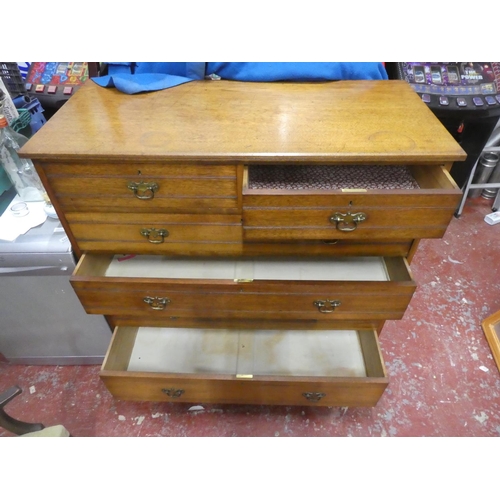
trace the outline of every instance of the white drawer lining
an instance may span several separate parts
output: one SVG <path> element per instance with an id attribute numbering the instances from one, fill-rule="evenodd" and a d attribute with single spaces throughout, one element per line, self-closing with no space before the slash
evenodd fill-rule
<path id="1" fill-rule="evenodd" d="M 384 260 L 380 257 L 342 257 L 328 260 L 316 259 L 291 259 L 287 258 L 273 259 L 243 259 L 233 260 L 215 259 L 211 260 L 174 258 L 165 256 L 138 256 L 120 261 L 118 256 L 114 257 L 105 274 L 106 277 L 152 278 L 179 279 L 212 279 L 233 280 L 237 279 L 254 280 L 302 280 L 325 281 L 390 281 Z"/>
<path id="2" fill-rule="evenodd" d="M 327 331 L 306 331 L 286 330 L 276 331 L 256 330 L 258 331 L 216 329 L 212 330 L 145 327 L 139 329 L 127 371 L 141 371 L 161 373 L 250 375 L 275 376 L 366 377 L 366 371 L 358 335 L 355 330 Z"/>

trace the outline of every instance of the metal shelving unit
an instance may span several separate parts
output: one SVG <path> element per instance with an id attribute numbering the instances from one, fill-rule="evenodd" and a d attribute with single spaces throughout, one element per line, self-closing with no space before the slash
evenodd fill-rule
<path id="1" fill-rule="evenodd" d="M 496 183 L 487 183 L 475 184 L 472 182 L 478 165 L 484 153 L 491 152 L 500 153 L 500 146 L 486 146 L 478 157 L 470 173 L 466 184 L 463 190 L 462 198 L 454 217 L 459 218 L 463 211 L 470 189 L 496 189 L 500 187 L 500 182 Z M 493 201 L 492 208 L 493 213 L 500 208 L 500 188 L 499 190 Z"/>

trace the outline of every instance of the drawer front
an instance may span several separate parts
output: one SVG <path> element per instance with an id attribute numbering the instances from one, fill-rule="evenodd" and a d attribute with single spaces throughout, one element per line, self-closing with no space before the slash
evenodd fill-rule
<path id="1" fill-rule="evenodd" d="M 289 330 L 324 330 L 326 325 L 329 327 L 333 326 L 337 329 L 374 330 L 380 333 L 385 323 L 385 320 L 376 320 L 372 319 L 362 320 L 337 320 L 326 324 L 325 321 L 317 320 L 295 320 L 291 319 L 287 320 L 252 318 L 230 318 L 226 317 L 218 318 L 183 318 L 175 316 L 155 316 L 150 314 L 146 316 L 107 316 L 107 319 L 112 328 L 117 326 L 154 327 L 187 328 L 241 329 L 254 330 L 280 330 L 284 329 Z"/>
<path id="2" fill-rule="evenodd" d="M 265 183 L 252 185 L 248 180 L 252 167 L 246 167 L 243 184 L 243 234 L 245 240 L 306 239 L 389 240 L 431 238 L 438 238 L 443 235 L 461 197 L 461 192 L 444 168 L 437 165 L 411 169 L 412 176 L 418 184 L 418 188 L 406 189 L 348 188 L 344 189 L 327 187 L 323 189 L 298 189 L 292 185 L 278 183 L 276 188 L 271 189 Z M 324 167 L 330 172 L 336 172 L 335 167 Z M 270 167 L 269 171 L 272 178 L 274 169 Z M 348 167 L 336 167 L 342 171 Z"/>
<path id="3" fill-rule="evenodd" d="M 188 213 L 235 213 L 238 206 L 236 166 L 222 166 L 141 164 L 117 164 L 84 165 L 72 164 L 44 164 L 43 167 L 62 209 L 65 213 L 78 211 L 93 212 L 165 212 Z"/>
<path id="4" fill-rule="evenodd" d="M 67 213 L 67 219 L 82 251 L 87 252 L 103 252 L 182 255 L 193 256 L 257 256 L 261 255 L 298 256 L 358 256 L 369 255 L 392 256 L 407 256 L 413 240 L 399 241 L 374 241 L 331 239 L 331 230 L 325 233 L 330 237 L 313 240 L 278 238 L 258 238 L 247 242 L 243 241 L 243 230 L 240 216 L 225 215 L 173 214 L 158 215 L 83 213 Z M 165 230 L 169 233 L 162 236 L 153 232 L 144 235 L 143 230 Z"/>
<path id="5" fill-rule="evenodd" d="M 445 208 L 400 208 L 394 206 L 390 209 L 359 205 L 348 205 L 306 209 L 293 206 L 295 199 L 279 200 L 287 206 L 283 208 L 274 207 L 270 208 L 245 207 L 243 218 L 243 238 L 248 241 L 261 240 L 294 240 L 299 239 L 322 240 L 334 239 L 351 240 L 380 240 L 438 238 L 443 236 L 453 214 L 452 206 L 456 209 L 456 204 Z M 332 199 L 332 205 L 339 202 Z"/>
<path id="6" fill-rule="evenodd" d="M 314 262 L 310 268 L 303 261 L 271 262 L 265 264 L 264 271 L 256 271 L 245 261 L 227 262 L 231 266 L 220 275 L 196 275 L 190 274 L 195 265 L 193 261 L 177 259 L 167 260 L 139 257 L 125 264 L 135 267 L 132 275 L 127 275 L 124 265 L 113 261 L 118 275 L 111 276 L 101 269 L 94 272 L 99 266 L 91 263 L 107 257 L 85 255 L 70 281 L 87 313 L 115 316 L 135 316 L 158 321 L 174 318 L 237 319 L 242 318 L 270 320 L 350 321 L 379 321 L 402 318 L 416 287 L 404 258 L 355 258 L 337 261 L 338 270 L 331 271 L 335 263 L 330 261 Z M 329 271 L 334 276 L 351 275 L 348 270 L 365 269 L 369 272 L 374 272 L 377 278 L 371 281 L 367 278 L 351 281 L 343 279 L 323 281 L 311 279 Z M 226 261 L 209 261 L 197 263 L 205 273 L 205 266 L 226 266 Z M 175 278 L 165 278 L 157 277 L 167 265 L 173 269 Z M 265 279 L 261 277 L 279 266 L 279 273 L 269 277 L 290 276 L 282 279 Z M 142 266 L 150 266 L 147 277 L 136 277 L 137 272 L 143 273 Z"/>
<path id="7" fill-rule="evenodd" d="M 375 406 L 389 383 L 387 378 L 376 334 L 372 331 L 350 332 L 293 332 L 271 331 L 250 333 L 246 332 L 200 331 L 186 330 L 117 328 L 99 375 L 111 393 L 117 399 L 196 403 L 265 404 L 319 406 Z M 345 351 L 340 357 L 335 353 L 338 345 Z M 318 348 L 322 354 L 322 361 L 316 360 Z M 186 349 L 182 348 L 184 335 Z M 243 365 L 245 373 L 238 371 Z M 294 368 L 303 373 L 295 374 Z M 302 364 L 295 363 L 300 357 Z M 312 360 L 309 364 L 303 358 Z"/>
<path id="8" fill-rule="evenodd" d="M 371 293 L 364 287 L 351 286 L 340 284 L 336 286 L 287 286 L 288 290 L 283 292 L 284 284 L 273 286 L 243 284 L 232 286 L 204 285 L 200 283 L 176 286 L 170 285 L 149 286 L 133 283 L 124 284 L 118 291 L 113 284 L 105 284 L 94 287 L 90 284 L 80 287 L 73 281 L 76 292 L 86 311 L 92 314 L 137 316 L 154 320 L 161 318 L 247 318 L 330 321 L 351 320 L 392 320 L 401 319 L 411 299 L 414 288 L 410 286 L 406 289 L 373 287 Z"/>
<path id="9" fill-rule="evenodd" d="M 241 246 L 241 225 L 239 216 L 225 215 L 149 214 L 124 214 L 78 213 L 74 212 L 66 214 L 69 225 L 81 249 L 86 252 L 105 252 L 155 254 L 171 253 L 189 255 L 196 253 L 214 254 L 225 251 L 226 247 Z"/>
<path id="10" fill-rule="evenodd" d="M 184 378 L 172 376 L 112 373 L 101 372 L 100 376 L 108 390 L 113 396 L 120 400 L 218 404 L 254 404 L 277 405 L 364 407 L 372 407 L 376 405 L 388 385 L 388 379 L 360 380 L 351 379 L 332 381 L 315 381 L 307 382 L 291 380 L 269 381 L 256 379 L 248 380 L 215 380 L 208 378 Z M 179 390 L 183 393 L 176 397 Z M 171 396 L 163 391 L 170 391 Z"/>
<path id="11" fill-rule="evenodd" d="M 242 256 L 257 256 L 261 255 L 274 256 L 348 256 L 399 256 L 406 257 L 409 253 L 414 240 L 400 241 L 372 241 L 354 240 L 324 239 L 322 240 L 277 240 L 251 241 L 243 242 L 235 255 Z"/>

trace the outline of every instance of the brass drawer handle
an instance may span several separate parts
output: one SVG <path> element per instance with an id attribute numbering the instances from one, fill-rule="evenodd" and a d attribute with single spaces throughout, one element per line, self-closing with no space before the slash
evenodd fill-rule
<path id="1" fill-rule="evenodd" d="M 147 238 L 150 243 L 156 244 L 160 244 L 164 242 L 164 238 L 169 236 L 168 230 L 164 229 L 146 228 L 142 228 L 140 233 Z"/>
<path id="2" fill-rule="evenodd" d="M 170 388 L 170 389 L 163 388 L 162 391 L 163 393 L 172 398 L 177 398 L 181 396 L 185 391 L 181 389 Z"/>
<path id="3" fill-rule="evenodd" d="M 345 214 L 337 212 L 329 219 L 332 224 L 335 223 L 336 229 L 340 231 L 347 232 L 353 231 L 357 229 L 358 223 L 365 221 L 367 218 L 366 214 L 362 212 L 352 214 L 349 212 Z"/>
<path id="4" fill-rule="evenodd" d="M 313 402 L 317 402 L 321 400 L 322 398 L 326 396 L 326 394 L 325 393 L 315 392 L 306 392 L 302 394 L 307 400 Z"/>
<path id="5" fill-rule="evenodd" d="M 324 313 L 330 313 L 334 312 L 335 308 L 340 306 L 342 303 L 338 300 L 316 300 L 313 304 L 318 308 L 319 312 Z"/>
<path id="6" fill-rule="evenodd" d="M 140 181 L 142 182 L 129 182 L 127 187 L 134 192 L 136 198 L 143 200 L 153 199 L 155 192 L 159 189 L 159 185 L 155 182 L 146 182 Z"/>
<path id="7" fill-rule="evenodd" d="M 164 310 L 169 303 L 171 302 L 170 299 L 166 298 L 158 297 L 152 297 L 147 296 L 143 300 L 146 304 L 150 305 L 151 309 L 156 310 Z"/>

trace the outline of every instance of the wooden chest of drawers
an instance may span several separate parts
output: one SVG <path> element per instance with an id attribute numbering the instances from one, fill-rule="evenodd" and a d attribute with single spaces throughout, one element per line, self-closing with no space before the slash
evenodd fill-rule
<path id="1" fill-rule="evenodd" d="M 80 260 L 71 282 L 88 314 L 105 314 L 115 331 L 100 376 L 112 394 L 121 399 L 182 402 L 347 406 L 374 406 L 389 383 L 377 338 L 386 320 L 401 319 L 417 286 L 408 266 L 421 238 L 442 238 L 462 194 L 447 171 L 466 155 L 404 81 L 375 81 L 313 83 L 255 83 L 199 81 L 158 92 L 129 96 L 88 82 L 24 147 L 21 154 L 34 162 Z"/>

